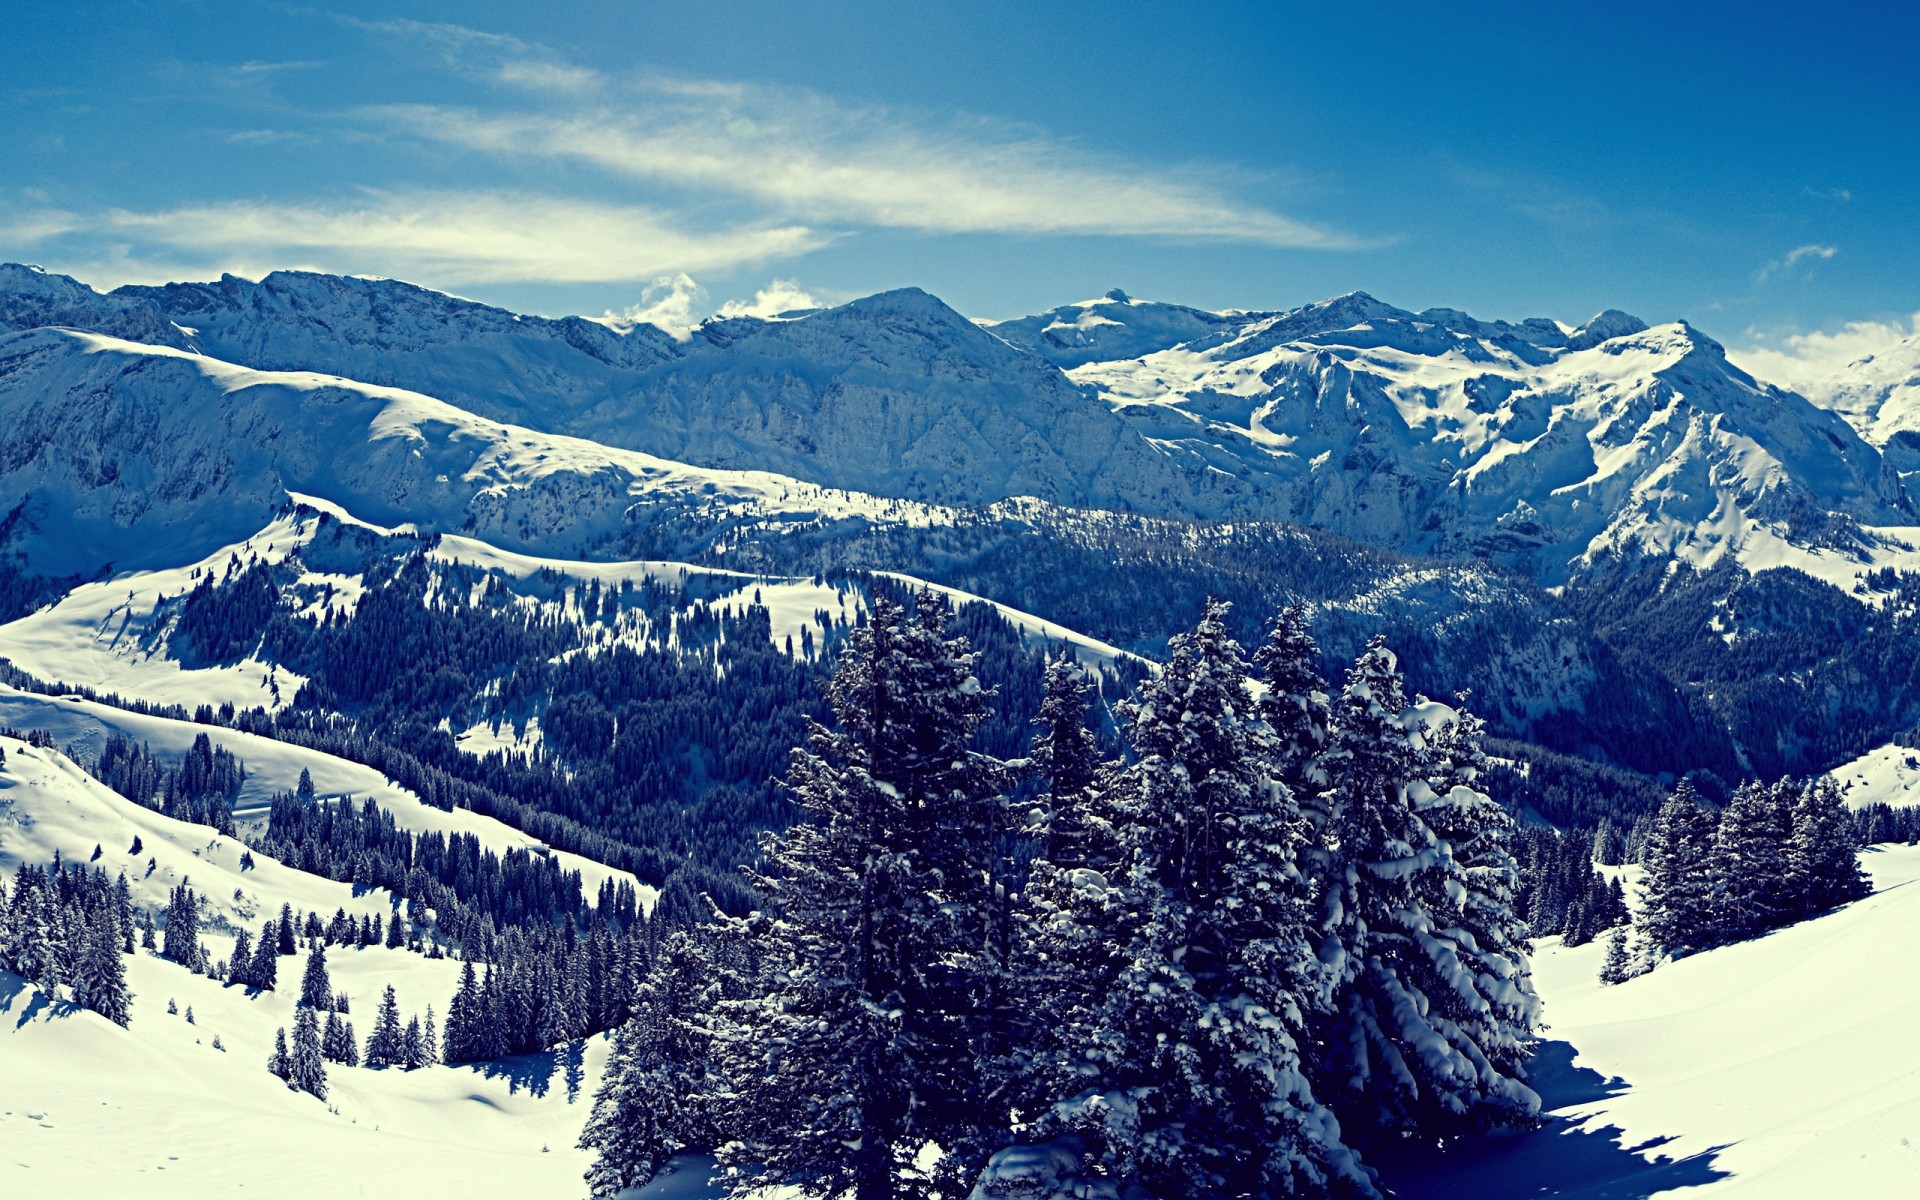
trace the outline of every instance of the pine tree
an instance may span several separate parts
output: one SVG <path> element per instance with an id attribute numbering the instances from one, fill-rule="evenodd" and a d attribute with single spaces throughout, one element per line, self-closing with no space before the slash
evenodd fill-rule
<path id="1" fill-rule="evenodd" d="M 1278 773 L 1310 821 L 1323 827 L 1326 815 L 1317 803 L 1325 781 L 1316 764 L 1331 735 L 1331 706 L 1326 684 L 1318 669 L 1319 648 L 1312 637 L 1305 605 L 1296 601 L 1278 611 L 1263 643 L 1253 654 L 1253 665 L 1268 689 L 1259 699 L 1258 712 L 1273 731 L 1279 751 Z"/>
<path id="2" fill-rule="evenodd" d="M 74 1001 L 78 1004 L 124 1027 L 130 1022 L 132 993 L 127 988 L 120 946 L 122 934 L 116 913 L 104 912 L 86 925 L 84 946 L 78 962 L 73 984 Z"/>
<path id="3" fill-rule="evenodd" d="M 1377 636 L 1356 660 L 1335 712 L 1335 731 L 1323 762 L 1329 780 L 1331 857 L 1323 888 L 1324 957 L 1337 986 L 1333 1016 L 1323 1025 L 1324 1055 L 1315 1078 L 1353 1136 L 1363 1139 L 1413 1130 L 1438 1133 L 1534 1120 L 1540 1100 L 1521 1080 L 1519 1063 L 1530 1040 L 1531 991 L 1515 949 L 1476 948 L 1449 896 L 1466 885 L 1452 846 L 1426 819 L 1470 841 L 1474 827 L 1494 820 L 1487 799 L 1456 783 L 1441 797 L 1428 780 L 1458 778 L 1461 766 L 1439 761 L 1429 748 L 1426 716 L 1408 707 L 1396 659 Z M 1489 964 L 1501 964 L 1490 979 L 1480 977 Z"/>
<path id="4" fill-rule="evenodd" d="M 263 927 L 261 935 L 255 944 L 249 972 L 248 987 L 264 990 L 273 990 L 277 984 L 278 932 L 274 922 L 270 921 Z"/>
<path id="5" fill-rule="evenodd" d="M 1613 985 L 1621 983 L 1632 977 L 1632 968 L 1627 946 L 1627 929 L 1623 926 L 1615 926 L 1609 934 L 1606 955 L 1599 973 L 1599 981 L 1604 984 Z"/>
<path id="6" fill-rule="evenodd" d="M 1803 790 L 1792 814 L 1792 830 L 1787 850 L 1788 884 L 1794 915 L 1809 915 L 1865 897 L 1872 892 L 1871 883 L 1859 864 L 1858 853 L 1853 843 L 1851 822 L 1843 800 L 1831 780 L 1824 778 L 1810 782 Z"/>
<path id="7" fill-rule="evenodd" d="M 283 903 L 275 934 L 276 953 L 281 956 L 288 956 L 297 953 L 294 918 L 290 903 Z"/>
<path id="8" fill-rule="evenodd" d="M 1644 869 L 1640 923 L 1650 961 L 1683 955 L 1710 945 L 1714 936 L 1712 883 L 1708 875 L 1708 859 L 1712 844 L 1714 825 L 1691 785 L 1683 780 L 1659 811 L 1650 830 L 1643 856 Z"/>
<path id="9" fill-rule="evenodd" d="M 723 1102 L 710 1072 L 714 1069 L 704 1016 L 714 1008 L 721 995 L 721 974 L 711 944 L 681 929 L 670 935 L 648 973 L 638 983 L 632 1005 L 635 1015 L 615 1031 L 611 1055 L 578 1145 L 597 1155 L 586 1177 L 593 1196 L 607 1196 L 645 1185 L 673 1154 L 693 1146 L 711 1145 L 720 1140 L 714 1121 Z"/>
<path id="10" fill-rule="evenodd" d="M 1094 783 L 1101 761 L 1096 737 L 1086 724 L 1092 686 L 1086 682 L 1071 648 L 1064 647 L 1046 663 L 1040 708 L 1032 723 L 1036 730 L 1030 759 L 1045 788 L 1044 858 L 1055 866 L 1072 868 L 1096 852 L 1086 844 L 1097 832 L 1081 827 L 1082 799 Z"/>
<path id="11" fill-rule="evenodd" d="M 399 1058 L 399 1063 L 405 1070 L 414 1070 L 427 1064 L 427 1056 L 423 1031 L 418 1016 L 410 1017 L 401 1038 Z"/>
<path id="12" fill-rule="evenodd" d="M 1227 605 L 1210 600 L 1198 627 L 1172 640 L 1166 666 L 1123 711 L 1139 759 L 1122 784 L 1126 862 L 1115 872 L 1106 901 L 1122 912 L 1123 949 L 1093 1013 L 1073 1013 L 1064 1020 L 1088 1041 L 1068 1058 L 1091 1066 L 1078 1093 L 1056 1096 L 1035 1129 L 1040 1136 L 1076 1138 L 1088 1144 L 1100 1175 L 1156 1194 L 1201 1197 L 1317 1193 L 1336 1188 L 1370 1194 L 1371 1184 L 1307 1081 L 1300 1051 L 1307 1013 L 1324 1003 L 1323 977 L 1306 932 L 1308 887 L 1300 856 L 1312 830 L 1280 775 L 1284 749 L 1250 697 L 1243 654 L 1226 631 Z M 1114 1124 L 1116 1096 L 1127 1115 Z"/>
<path id="13" fill-rule="evenodd" d="M 839 728 L 813 727 L 808 751 L 796 751 L 786 783 L 810 819 L 768 842 L 765 873 L 757 879 L 775 907 L 750 925 L 755 947 L 780 987 L 765 997 L 726 1006 L 737 1074 L 757 1081 L 723 1158 L 768 1182 L 794 1180 L 826 1194 L 852 1190 L 857 1200 L 891 1198 L 929 1141 L 946 1149 L 942 1170 L 970 1176 L 984 1160 L 995 1119 L 985 1109 L 981 1016 L 995 1011 L 991 975 L 979 962 L 997 889 L 991 867 L 1003 817 L 996 766 L 969 751 L 968 742 L 988 711 L 964 641 L 943 636 L 944 602 L 923 594 L 911 619 L 886 596 L 875 597 L 865 626 L 849 634 L 828 694 Z"/>
<path id="14" fill-rule="evenodd" d="M 405 940 L 405 932 L 399 915 L 396 911 L 390 913 L 385 936 L 385 947 L 392 949 L 403 947 Z"/>
<path id="15" fill-rule="evenodd" d="M 459 987 L 449 1004 L 444 1029 L 444 1061 L 451 1063 L 471 1062 L 482 1058 L 482 1042 L 477 1025 L 481 1019 L 479 987 L 471 959 L 463 963 Z"/>
<path id="16" fill-rule="evenodd" d="M 251 937 L 243 927 L 236 932 L 234 947 L 227 965 L 226 982 L 234 985 L 253 987 L 252 976 L 253 958 Z"/>
<path id="17" fill-rule="evenodd" d="M 436 1065 L 440 1060 L 440 1049 L 439 1036 L 433 1007 L 430 1003 L 426 1009 L 421 1042 L 421 1065 Z"/>
<path id="18" fill-rule="evenodd" d="M 281 1027 L 276 1030 L 274 1049 L 269 1059 L 268 1067 L 270 1072 L 283 1080 L 289 1080 L 291 1073 L 291 1056 L 289 1052 L 285 1028 Z"/>
<path id="19" fill-rule="evenodd" d="M 171 889 L 167 913 L 163 956 L 196 972 L 204 967 L 204 951 L 199 941 L 198 928 L 197 899 L 191 889 L 184 885 Z"/>
<path id="20" fill-rule="evenodd" d="M 388 985 L 384 992 L 374 1028 L 367 1041 L 365 1052 L 365 1062 L 368 1067 L 380 1067 L 405 1064 L 405 1036 L 400 1021 L 395 990 L 392 985 Z"/>
<path id="21" fill-rule="evenodd" d="M 1707 865 L 1713 893 L 1712 940 L 1721 944 L 1755 936 L 1786 921 L 1792 906 L 1787 890 L 1787 844 L 1791 831 L 1791 805 L 1797 792 L 1791 781 L 1783 780 L 1772 789 L 1752 782 L 1735 789 L 1715 828 Z"/>
<path id="22" fill-rule="evenodd" d="M 327 1083 L 318 1018 L 313 1008 L 301 1007 L 296 1010 L 291 1052 L 288 1058 L 288 1082 L 290 1086 L 324 1100 L 327 1094 Z"/>
<path id="23" fill-rule="evenodd" d="M 318 1010 L 332 1010 L 333 998 L 326 961 L 324 944 L 316 942 L 309 954 L 303 974 L 300 1001 L 301 1005 Z"/>

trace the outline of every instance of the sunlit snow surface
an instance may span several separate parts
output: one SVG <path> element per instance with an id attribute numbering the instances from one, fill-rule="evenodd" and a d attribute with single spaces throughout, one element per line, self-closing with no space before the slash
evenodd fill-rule
<path id="1" fill-rule="evenodd" d="M 0 971 L 0 1195 L 10 1198 L 304 1196 L 581 1196 L 586 1156 L 573 1148 L 606 1055 L 606 1039 L 588 1039 L 578 1052 L 523 1057 L 481 1067 L 434 1067 L 410 1073 L 329 1066 L 329 1102 L 292 1092 L 265 1070 L 276 1027 L 291 1026 L 302 955 L 280 960 L 281 990 L 249 995 L 144 952 L 125 960 L 134 997 L 132 1026 L 124 1031 L 67 1003 L 54 1004 L 17 977 Z M 394 898 L 305 874 L 256 853 L 252 870 L 239 870 L 240 846 L 204 827 L 172 820 L 112 795 L 56 754 L 2 738 L 8 764 L 0 772 L 0 868 L 62 855 L 84 863 L 98 842 L 108 872 L 127 871 L 138 905 L 163 909 L 168 888 L 186 880 L 205 899 L 204 920 L 244 922 L 252 931 L 283 902 L 322 912 L 387 913 Z M 358 1034 L 370 1032 L 381 989 L 392 982 L 403 1013 L 446 1012 L 461 964 L 370 946 L 328 954 L 333 986 L 350 994 Z M 216 959 L 229 952 L 231 937 L 211 927 L 202 939 Z M 126 853 L 136 833 L 144 843 L 138 855 Z"/>
<path id="2" fill-rule="evenodd" d="M 1895 846 L 1866 852 L 1876 894 L 1854 906 L 1747 942 L 1669 964 L 1620 986 L 1604 987 L 1595 979 L 1606 942 L 1564 950 L 1555 937 L 1541 942 L 1533 967 L 1550 1028 L 1534 1074 L 1553 1118 L 1538 1134 L 1468 1143 L 1446 1153 L 1411 1153 L 1390 1164 L 1385 1179 L 1408 1200 L 1503 1200 L 1542 1196 L 1627 1197 L 1678 1195 L 1879 1200 L 1920 1194 L 1920 1010 L 1920 848 Z"/>

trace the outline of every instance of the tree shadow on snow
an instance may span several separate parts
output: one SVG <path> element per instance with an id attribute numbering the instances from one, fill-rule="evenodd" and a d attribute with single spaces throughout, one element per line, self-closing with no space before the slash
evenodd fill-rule
<path id="1" fill-rule="evenodd" d="M 82 1010 L 78 1005 L 68 1000 L 50 1000 L 46 993 L 23 978 L 10 972 L 0 971 L 0 1018 L 17 1014 L 13 1027 L 20 1029 L 43 1016 L 64 1018 Z"/>
<path id="2" fill-rule="evenodd" d="M 1578 1117 L 1550 1117 L 1540 1129 L 1519 1133 L 1463 1138 L 1443 1147 L 1406 1144 L 1373 1151 L 1366 1159 L 1380 1171 L 1383 1183 L 1404 1200 L 1507 1200 L 1522 1197 L 1580 1197 L 1589 1200 L 1642 1200 L 1724 1178 L 1729 1174 L 1712 1164 L 1722 1146 L 1677 1159 L 1654 1152 L 1673 1138 L 1665 1136 L 1627 1146 L 1623 1130 L 1603 1122 L 1603 1113 Z M 1576 1049 L 1562 1040 L 1542 1043 L 1529 1066 L 1529 1078 L 1548 1112 L 1605 1099 L 1626 1089 L 1625 1082 L 1573 1064 Z"/>
<path id="3" fill-rule="evenodd" d="M 467 1064 L 468 1068 L 481 1074 L 488 1080 L 505 1078 L 511 1095 L 524 1090 L 537 1098 L 544 1097 L 549 1091 L 561 1057 L 560 1052 L 544 1051 L 536 1053 L 515 1056 L 487 1062 Z"/>

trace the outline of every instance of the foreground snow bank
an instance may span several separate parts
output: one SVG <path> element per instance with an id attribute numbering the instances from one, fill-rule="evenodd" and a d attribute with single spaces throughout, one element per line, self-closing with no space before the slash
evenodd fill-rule
<path id="1" fill-rule="evenodd" d="M 1613 988 L 1596 982 L 1603 941 L 1568 950 L 1549 938 L 1542 943 L 1533 970 L 1550 1025 L 1535 1073 L 1553 1120 L 1538 1133 L 1465 1145 L 1444 1153 L 1410 1153 L 1383 1164 L 1387 1181 L 1409 1200 L 1559 1196 L 1651 1197 L 1685 1190 L 1686 1196 L 1895 1198 L 1920 1195 L 1920 1047 L 1912 1035 L 1920 1020 L 1920 886 L 1920 848 L 1890 845 L 1865 854 L 1876 894 L 1835 913 L 1675 963 Z"/>

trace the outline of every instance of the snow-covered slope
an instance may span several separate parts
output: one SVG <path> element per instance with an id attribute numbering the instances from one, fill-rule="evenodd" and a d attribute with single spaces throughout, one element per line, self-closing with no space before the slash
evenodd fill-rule
<path id="1" fill-rule="evenodd" d="M 246 538 L 266 525 L 296 491 L 386 525 L 480 532 L 505 547 L 574 555 L 646 520 L 649 506 L 748 507 L 764 515 L 792 510 L 812 516 L 901 514 L 898 504 L 822 489 L 763 472 L 704 471 L 644 454 L 484 419 L 425 395 L 312 373 L 255 371 L 198 355 L 72 331 L 42 329 L 0 336 L 0 496 L 27 500 L 26 519 L 37 534 L 20 547 L 30 569 L 49 574 L 172 565 Z"/>
<path id="2" fill-rule="evenodd" d="M 407 1072 L 329 1066 L 327 1103 L 289 1090 L 265 1069 L 276 1027 L 291 1027 L 297 988 L 248 994 L 143 952 L 124 960 L 135 1001 L 128 1029 L 47 997 L 15 975 L 0 976 L 0 1196 L 25 1197 L 136 1195 L 153 1197 L 404 1195 L 444 1194 L 579 1197 L 586 1156 L 573 1148 L 606 1055 L 605 1039 L 591 1039 L 575 1067 L 549 1054 L 475 1067 L 433 1067 Z M 239 869 L 240 846 L 210 829 L 170 819 L 115 796 L 57 754 L 6 737 L 0 779 L 0 868 L 49 861 L 57 849 L 68 861 L 85 862 L 98 843 L 109 873 L 127 872 L 137 906 L 164 912 L 168 889 L 187 880 L 202 900 L 203 940 L 215 958 L 228 954 L 234 923 L 256 928 L 284 902 L 305 910 L 386 916 L 393 897 L 300 872 L 257 853 L 248 870 Z M 364 1034 L 384 986 L 393 983 L 403 1012 L 442 1011 L 457 986 L 460 964 L 376 946 L 329 955 L 333 987 L 348 992 Z M 144 844 L 138 856 L 125 853 L 136 833 Z"/>
<path id="3" fill-rule="evenodd" d="M 1911 484 L 1920 482 L 1920 335 L 1914 335 L 1881 352 L 1858 359 L 1820 381 L 1807 385 L 1807 395 L 1816 402 L 1846 417 L 1868 441 L 1882 449 L 1887 458 Z"/>
<path id="4" fill-rule="evenodd" d="M 1065 369 L 1095 362 L 1135 358 L 1212 337 L 1237 332 L 1269 314 L 1206 311 L 1185 306 L 1138 300 L 1115 288 L 1096 299 L 1060 306 L 1039 314 L 997 322 L 983 322 L 983 326 L 1010 343 L 1026 348 Z"/>
<path id="5" fill-rule="evenodd" d="M 1728 363 L 1720 346 L 1683 323 L 1651 329 L 1623 313 L 1607 312 L 1571 332 L 1551 322 L 1485 323 L 1447 309 L 1412 314 L 1357 293 L 1255 322 L 1236 336 L 1078 368 L 1071 372 L 1171 454 L 1192 456 L 1228 473 L 1270 481 L 1260 489 L 1279 504 L 1277 516 L 1402 549 L 1448 555 L 1492 554 L 1551 584 L 1600 553 L 1676 555 L 1701 563 L 1767 550 L 1774 543 L 1845 545 L 1867 562 L 1873 541 L 1835 534 L 1835 519 L 1867 525 L 1911 524 L 1912 501 L 1877 453 L 1840 418 L 1795 395 L 1757 382 Z"/>
<path id="6" fill-rule="evenodd" d="M 1877 892 L 1846 909 L 1743 943 L 1675 962 L 1619 986 L 1603 987 L 1596 980 L 1605 940 L 1570 950 L 1547 938 L 1534 959 L 1534 980 L 1546 1005 L 1547 1041 L 1534 1077 L 1551 1110 L 1551 1124 L 1533 1135 L 1464 1145 L 1446 1154 L 1415 1154 L 1389 1168 L 1386 1179 L 1408 1200 L 1511 1200 L 1539 1196 L 1642 1197 L 1672 1195 L 1790 1200 L 1829 1196 L 1887 1200 L 1920 1194 L 1920 1052 L 1911 1034 L 1920 1012 L 1920 848 L 1886 845 L 1865 854 Z"/>
<path id="7" fill-rule="evenodd" d="M 1603 554 L 1648 554 L 1769 564 L 1818 548 L 1876 566 L 1877 527 L 1914 524 L 1914 502 L 1899 477 L 1908 456 L 1895 398 L 1876 401 L 1880 433 L 1865 440 L 1838 414 L 1743 374 L 1714 342 L 1683 322 L 1654 328 L 1612 309 L 1575 328 L 1546 319 L 1486 322 L 1447 308 L 1408 313 L 1360 292 L 1281 313 L 1215 313 L 1112 295 L 983 328 L 916 288 L 780 319 L 712 319 L 680 342 L 651 327 L 525 317 L 406 284 L 297 273 L 99 294 L 72 280 L 11 267 L 0 273 L 0 325 L 69 324 L 206 352 L 208 359 L 39 329 L 0 339 L 0 500 L 32 488 L 45 516 L 73 510 L 71 530 L 45 530 L 109 559 L 83 526 L 97 516 L 127 527 L 186 501 L 239 494 L 257 503 L 225 541 L 260 527 L 257 500 L 288 486 L 340 502 L 371 520 L 472 528 L 503 547 L 572 557 L 621 526 L 629 494 L 717 490 L 725 498 L 774 507 L 791 502 L 797 484 L 938 505 L 980 505 L 1026 495 L 1065 505 L 1184 517 L 1287 519 L 1408 552 L 1501 558 L 1552 586 Z M 102 450 L 45 445 L 66 422 L 109 432 Z M 165 427 L 173 411 L 196 418 L 191 439 Z"/>

